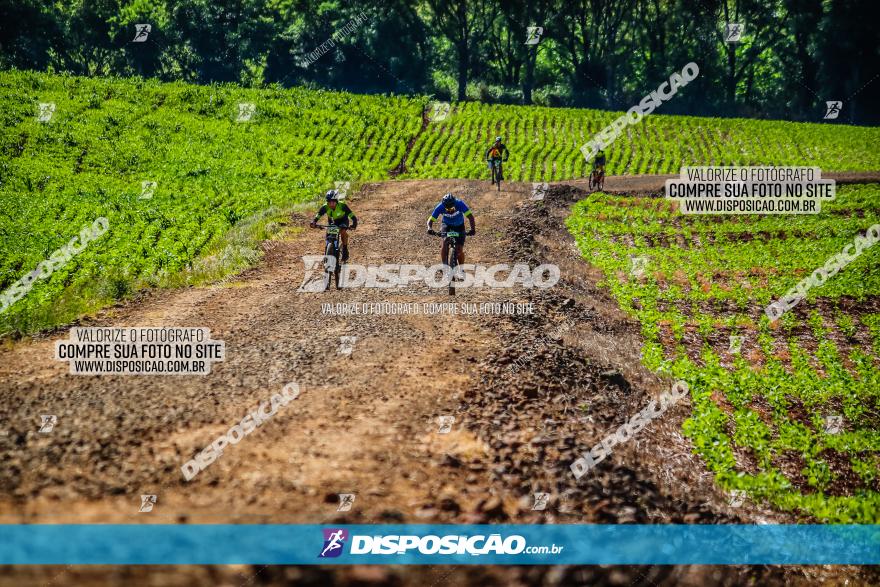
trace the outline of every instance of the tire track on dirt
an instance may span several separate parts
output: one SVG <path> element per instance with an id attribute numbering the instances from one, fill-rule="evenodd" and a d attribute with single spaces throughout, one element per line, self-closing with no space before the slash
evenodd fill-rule
<path id="1" fill-rule="evenodd" d="M 122 520 L 137 509 L 140 493 L 156 493 L 161 501 L 156 510 L 182 517 L 275 514 L 274 503 L 283 503 L 287 521 L 308 521 L 312 514 L 327 512 L 326 495 L 342 492 L 358 492 L 363 516 L 387 510 L 410 514 L 443 484 L 434 480 L 431 460 L 450 437 L 437 436 L 435 417 L 452 410 L 456 396 L 470 378 L 467 367 L 487 351 L 492 336 L 480 322 L 457 316 L 322 316 L 321 302 L 448 302 L 445 290 L 347 290 L 305 295 L 296 291 L 302 276 L 300 255 L 320 253 L 322 232 L 311 231 L 272 247 L 261 265 L 228 286 L 153 292 L 137 301 L 81 322 L 90 326 L 207 326 L 215 339 L 226 341 L 227 359 L 206 376 L 70 376 L 66 364 L 52 360 L 54 340 L 67 337 L 67 329 L 0 351 L 2 415 L 7 435 L 0 437 L 0 451 L 11 465 L 1 474 L 2 510 L 8 522 L 47 512 L 61 512 L 65 521 Z M 464 188 L 482 221 L 505 214 L 512 199 L 481 192 L 473 182 L 393 183 L 379 191 L 370 186 L 352 203 L 363 223 L 352 237 L 352 262 L 436 263 L 438 241 L 423 234 L 424 218 L 445 190 Z M 300 383 L 301 397 L 225 454 L 188 484 L 181 479 L 180 465 L 290 380 Z M 470 240 L 471 261 L 493 262 L 491 227 L 484 225 L 480 235 Z M 458 302 L 508 299 L 507 293 L 459 290 Z M 58 414 L 59 422 L 51 435 L 39 434 L 35 424 L 44 413 Z M 351 357 L 337 355 L 341 335 L 359 337 Z"/>

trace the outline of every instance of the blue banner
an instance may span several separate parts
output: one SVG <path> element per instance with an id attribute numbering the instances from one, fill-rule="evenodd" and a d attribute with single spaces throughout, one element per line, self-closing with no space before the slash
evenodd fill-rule
<path id="1" fill-rule="evenodd" d="M 880 525 L 338 525 L 38 525 L 0 525 L 0 564 L 438 564 L 776 564 L 880 564 Z"/>

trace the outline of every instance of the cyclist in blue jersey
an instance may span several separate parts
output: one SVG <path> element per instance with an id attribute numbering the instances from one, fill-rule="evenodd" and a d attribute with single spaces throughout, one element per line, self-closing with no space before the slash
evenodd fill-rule
<path id="1" fill-rule="evenodd" d="M 465 261 L 464 250 L 465 237 L 464 220 L 466 216 L 469 221 L 470 229 L 466 234 L 472 237 L 475 233 L 475 219 L 469 207 L 461 200 L 450 193 L 446 193 L 427 220 L 427 232 L 432 235 L 436 234 L 433 230 L 433 223 L 442 218 L 440 232 L 454 231 L 459 233 L 456 242 L 458 249 L 458 264 L 463 265 Z M 445 263 L 447 251 L 446 239 L 443 238 L 441 248 L 441 263 Z"/>

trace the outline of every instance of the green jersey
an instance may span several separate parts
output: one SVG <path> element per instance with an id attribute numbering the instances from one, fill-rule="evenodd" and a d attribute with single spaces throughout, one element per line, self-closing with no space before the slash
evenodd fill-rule
<path id="1" fill-rule="evenodd" d="M 325 213 L 332 224 L 333 224 L 347 217 L 356 222 L 357 219 L 352 210 L 344 202 L 337 202 L 337 205 L 332 209 L 325 204 L 318 211 L 314 219 L 316 223 Z"/>

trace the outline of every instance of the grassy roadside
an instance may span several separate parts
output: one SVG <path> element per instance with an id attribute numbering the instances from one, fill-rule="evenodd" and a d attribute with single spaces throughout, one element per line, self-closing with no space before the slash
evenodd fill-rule
<path id="1" fill-rule="evenodd" d="M 14 318 L 4 318 L 0 338 L 27 335 L 68 323 L 80 317 L 92 315 L 102 309 L 131 297 L 141 290 L 158 287 L 163 288 L 214 285 L 223 285 L 232 281 L 239 274 L 258 263 L 263 256 L 265 248 L 273 242 L 288 239 L 301 232 L 303 228 L 290 226 L 290 213 L 303 209 L 303 204 L 283 208 L 274 207 L 261 211 L 241 221 L 227 232 L 221 234 L 188 265 L 178 272 L 157 274 L 147 276 L 139 275 L 126 266 L 112 272 L 103 274 L 93 281 L 76 283 L 65 290 L 50 304 L 43 304 L 28 312 L 11 314 Z"/>

